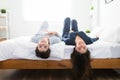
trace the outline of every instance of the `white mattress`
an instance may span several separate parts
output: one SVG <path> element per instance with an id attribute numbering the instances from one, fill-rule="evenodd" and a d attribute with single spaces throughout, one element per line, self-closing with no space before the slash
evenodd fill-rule
<path id="1" fill-rule="evenodd" d="M 114 43 L 102 41 L 99 40 L 93 43 L 94 44 L 87 45 L 87 46 L 91 53 L 91 58 L 120 58 L 120 43 Z M 70 46 L 66 45 L 65 48 L 65 52 L 64 50 L 65 54 L 64 59 L 70 59 L 70 56 L 69 56 L 72 51 L 74 46 Z"/>
<path id="2" fill-rule="evenodd" d="M 35 56 L 35 49 L 37 45 L 37 44 L 34 43 L 30 41 L 31 37 L 32 36 L 27 37 L 29 36 L 23 36 L 25 37 L 21 37 L 5 41 L 4 42 L 0 42 L 0 61 L 8 59 L 25 59 L 40 60 L 45 60 L 40 58 L 39 58 Z M 120 44 L 116 43 L 105 42 L 103 41 L 97 40 L 99 41 L 97 41 L 90 45 L 87 45 L 87 46 L 91 53 L 91 58 L 120 58 Z M 70 55 L 73 50 L 74 46 L 69 46 L 64 44 L 64 42 L 61 42 L 57 44 L 51 46 L 51 54 L 50 58 L 46 59 L 47 60 L 55 60 L 70 59 Z"/>

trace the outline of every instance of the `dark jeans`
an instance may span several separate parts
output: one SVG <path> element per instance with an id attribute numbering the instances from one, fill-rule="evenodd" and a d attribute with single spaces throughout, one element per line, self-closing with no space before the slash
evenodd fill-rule
<path id="1" fill-rule="evenodd" d="M 84 40 L 86 44 L 91 44 L 95 41 L 99 39 L 100 38 L 91 38 L 88 36 L 82 31 L 78 31 L 77 21 L 74 19 L 72 21 L 72 23 L 70 19 L 68 16 L 66 19 L 65 17 L 64 24 L 64 25 L 62 37 L 62 41 L 66 42 L 65 43 L 65 44 L 70 45 L 75 45 L 75 39 L 76 35 L 78 35 Z M 72 29 L 71 27 L 72 31 L 75 31 L 73 32 L 69 33 L 70 31 L 70 24 L 71 22 L 72 24 L 71 23 L 72 27 L 71 25 Z"/>

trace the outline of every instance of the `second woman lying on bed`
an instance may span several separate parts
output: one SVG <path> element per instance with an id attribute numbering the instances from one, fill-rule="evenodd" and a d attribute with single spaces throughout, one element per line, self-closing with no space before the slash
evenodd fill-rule
<path id="1" fill-rule="evenodd" d="M 34 42 L 38 44 L 35 51 L 37 57 L 44 58 L 45 59 L 49 57 L 50 55 L 51 50 L 50 49 L 50 45 L 55 44 L 61 42 L 61 38 L 58 34 L 57 32 L 52 32 L 47 30 L 48 26 L 48 24 L 45 20 L 45 22 L 43 22 L 41 27 L 39 31 L 38 30 L 38 34 L 37 32 L 33 38 L 32 37 L 32 42 Z"/>
<path id="2" fill-rule="evenodd" d="M 71 56 L 72 68 L 74 75 L 74 79 L 72 80 L 92 80 L 91 68 L 90 61 L 90 52 L 87 47 L 86 45 L 91 44 L 99 39 L 98 37 L 94 38 L 91 38 L 86 35 L 83 31 L 78 31 L 78 27 L 77 22 L 75 19 L 72 20 L 72 22 L 69 17 L 65 18 L 64 22 L 64 25 L 62 39 L 65 43 L 67 45 L 75 45 L 73 52 L 72 51 Z"/>

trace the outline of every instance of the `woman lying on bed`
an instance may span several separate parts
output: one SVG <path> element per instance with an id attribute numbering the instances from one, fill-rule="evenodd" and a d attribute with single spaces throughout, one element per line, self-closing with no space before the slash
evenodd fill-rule
<path id="1" fill-rule="evenodd" d="M 86 45 L 91 44 L 95 41 L 99 39 L 100 38 L 91 38 L 86 35 L 83 31 L 78 31 L 77 21 L 75 19 L 71 21 L 69 17 L 67 17 L 64 21 L 64 26 L 63 30 L 62 39 L 65 43 L 67 45 L 75 45 L 75 47 L 71 55 L 71 61 L 73 65 L 73 70 L 75 78 L 74 80 L 92 80 L 91 72 L 90 59 L 90 54 L 89 50 L 88 50 Z M 71 25 L 72 29 L 71 27 L 72 30 L 70 30 L 70 24 L 73 24 Z"/>
<path id="2" fill-rule="evenodd" d="M 47 30 L 48 26 L 48 24 L 45 20 L 45 23 L 44 21 L 38 33 L 36 34 L 35 35 L 32 39 L 32 42 L 38 43 L 38 44 L 35 51 L 36 52 L 36 56 L 42 58 L 46 59 L 47 58 L 50 56 L 50 51 L 51 53 L 50 46 L 50 45 L 61 42 L 61 38 L 58 34 L 57 32 L 52 32 Z"/>

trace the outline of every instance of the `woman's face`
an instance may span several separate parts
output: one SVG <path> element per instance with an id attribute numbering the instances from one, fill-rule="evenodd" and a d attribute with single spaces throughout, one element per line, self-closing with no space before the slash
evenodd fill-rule
<path id="1" fill-rule="evenodd" d="M 87 47 L 86 44 L 83 39 L 78 36 L 77 35 L 75 41 L 76 45 L 75 50 L 80 53 L 83 54 L 87 51 Z"/>
<path id="2" fill-rule="evenodd" d="M 48 37 L 44 37 L 38 44 L 38 49 L 40 52 L 44 52 L 48 50 L 49 46 L 49 41 Z"/>

